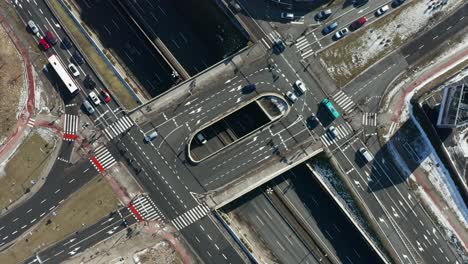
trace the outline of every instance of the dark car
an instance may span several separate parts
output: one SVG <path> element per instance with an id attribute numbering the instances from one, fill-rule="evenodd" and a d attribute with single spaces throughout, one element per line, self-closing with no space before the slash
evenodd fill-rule
<path id="1" fill-rule="evenodd" d="M 72 44 L 69 38 L 68 37 L 64 37 L 62 41 L 62 44 L 65 49 L 70 49 L 72 46 Z"/>
<path id="2" fill-rule="evenodd" d="M 397 7 L 404 3 L 406 0 L 394 0 L 391 5 L 393 5 L 391 6 L 395 8 Z"/>
<path id="3" fill-rule="evenodd" d="M 94 89 L 96 86 L 96 82 L 90 77 L 92 76 L 87 75 L 84 80 L 83 82 L 86 88 L 90 89 Z"/>
<path id="4" fill-rule="evenodd" d="M 368 0 L 353 0 L 353 6 L 356 7 L 360 7 L 368 3 Z"/>
<path id="5" fill-rule="evenodd" d="M 285 47 L 282 41 L 280 40 L 275 40 L 273 44 L 274 49 L 276 53 L 282 53 L 285 49 Z"/>
<path id="6" fill-rule="evenodd" d="M 338 27 L 338 23 L 336 22 L 334 22 L 330 24 L 325 27 L 322 31 L 323 35 L 324 35 L 328 34 L 334 30 Z"/>
<path id="7" fill-rule="evenodd" d="M 307 127 L 310 129 L 314 129 L 319 123 L 315 115 L 313 113 L 311 116 L 307 118 L 306 123 Z"/>
<path id="8" fill-rule="evenodd" d="M 247 94 L 252 92 L 255 91 L 256 87 L 256 85 L 254 84 L 249 84 L 247 85 L 242 88 L 242 92 L 243 94 Z"/>
<path id="9" fill-rule="evenodd" d="M 58 42 L 58 40 L 54 33 L 50 31 L 46 31 L 45 33 L 45 37 L 47 40 L 49 44 L 53 46 L 54 45 Z"/>
<path id="10" fill-rule="evenodd" d="M 356 30 L 366 23 L 367 22 L 367 18 L 366 17 L 362 17 L 352 23 L 350 26 L 351 30 Z"/>
<path id="11" fill-rule="evenodd" d="M 73 58 L 76 63 L 80 65 L 82 65 L 84 63 L 84 59 L 83 58 L 80 54 L 79 52 L 75 51 L 73 55 Z"/>

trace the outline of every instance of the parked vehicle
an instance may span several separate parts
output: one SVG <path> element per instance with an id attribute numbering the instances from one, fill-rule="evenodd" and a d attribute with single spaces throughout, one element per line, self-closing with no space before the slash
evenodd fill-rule
<path id="1" fill-rule="evenodd" d="M 387 5 L 385 5 L 383 6 L 377 10 L 375 14 L 377 15 L 375 16 L 380 16 L 387 12 L 389 10 L 389 6 Z"/>
<path id="2" fill-rule="evenodd" d="M 346 34 L 347 36 L 349 32 L 348 28 L 344 28 L 335 33 L 334 38 L 336 40 L 338 40 L 346 36 Z"/>
<path id="3" fill-rule="evenodd" d="M 336 22 L 334 22 L 330 24 L 325 27 L 322 31 L 323 35 L 327 35 L 328 34 L 334 30 L 338 27 L 338 23 Z"/>
<path id="4" fill-rule="evenodd" d="M 366 17 L 362 17 L 353 22 L 350 26 L 351 30 L 356 30 L 366 23 L 367 22 L 367 18 Z"/>
<path id="5" fill-rule="evenodd" d="M 325 9 L 327 10 L 323 10 L 316 14 L 315 18 L 317 21 L 321 21 L 327 19 L 332 13 L 331 9 Z"/>

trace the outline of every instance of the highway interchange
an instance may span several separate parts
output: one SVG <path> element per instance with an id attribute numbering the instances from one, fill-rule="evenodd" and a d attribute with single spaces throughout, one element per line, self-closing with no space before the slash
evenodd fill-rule
<path id="1" fill-rule="evenodd" d="M 388 235 L 389 243 L 401 263 L 438 262 L 455 263 L 458 257 L 420 205 L 405 182 L 406 178 L 386 156 L 374 135 L 364 142 L 359 134 L 354 133 L 362 127 L 348 124 L 343 118 L 334 121 L 334 125 L 342 131 L 339 140 L 331 141 L 324 130 L 330 124 L 319 105 L 320 100 L 338 91 L 328 91 L 306 71 L 299 59 L 310 59 L 313 63 L 313 57 L 304 58 L 295 48 L 286 49 L 284 53 L 276 55 L 271 52 L 271 39 L 280 35 L 267 23 L 258 23 L 252 20 L 247 23 L 256 28 L 258 43 L 267 50 L 264 59 L 248 65 L 241 65 L 238 70 L 220 78 L 210 86 L 188 97 L 177 105 L 113 138 L 107 138 L 112 142 L 106 146 L 115 159 L 122 160 L 135 169 L 135 176 L 148 192 L 149 196 L 156 204 L 166 222 L 176 226 L 200 258 L 207 263 L 239 263 L 247 261 L 240 249 L 208 211 L 194 218 L 185 217 L 194 210 L 207 206 L 194 196 L 222 187 L 241 175 L 276 158 L 277 153 L 288 153 L 290 149 L 301 148 L 301 142 L 321 142 L 332 151 L 342 170 L 346 172 L 355 192 L 366 205 L 367 210 L 374 218 L 382 233 Z M 287 116 L 270 128 L 263 130 L 199 164 L 194 165 L 187 161 L 184 148 L 195 132 L 210 120 L 258 94 L 270 92 L 282 95 L 292 89 L 292 83 L 298 79 L 303 80 L 308 89 L 291 108 Z M 466 3 L 463 8 L 430 31 L 416 39 L 374 66 L 342 89 L 354 103 L 372 96 L 381 96 L 386 86 L 395 76 L 415 63 L 423 53 L 435 48 L 442 43 L 444 34 L 449 35 L 466 27 L 466 20 L 460 20 L 468 10 Z M 87 159 L 72 166 L 57 161 L 48 178 L 58 179 L 53 174 L 62 171 L 70 171 L 67 175 L 79 174 L 84 176 L 73 182 L 68 176 L 63 176 L 61 181 L 53 183 L 48 182 L 36 197 L 49 197 L 42 203 L 43 199 L 30 200 L 2 218 L 13 224 L 0 229 L 0 236 L 7 243 L 20 235 L 24 226 L 28 227 L 59 202 L 98 173 Z M 22 2 L 22 7 L 17 9 L 23 20 L 34 19 L 42 31 L 53 29 L 61 39 L 65 34 L 42 1 L 34 2 Z M 118 105 L 113 102 L 98 109 L 99 120 L 93 120 L 102 130 L 123 117 Z M 346 9 L 336 19 L 351 20 L 364 12 L 372 12 L 381 4 L 373 2 L 363 9 Z M 367 147 L 376 158 L 372 166 L 363 164 L 356 152 L 361 147 Z M 46 257 L 58 262 L 64 259 L 60 246 L 56 246 L 44 253 Z M 321 121 L 319 126 L 310 131 L 305 120 L 313 114 L 317 115 Z M 158 130 L 159 137 L 148 145 L 143 143 L 144 135 L 153 130 Z M 250 83 L 257 84 L 256 92 L 244 95 L 240 88 Z M 58 54 L 67 61 L 71 53 L 56 46 L 50 53 Z M 376 114 L 378 105 L 375 100 L 361 109 Z M 101 233 L 94 240 L 80 247 L 80 251 L 111 234 Z M 32 217 L 18 219 L 17 215 L 24 215 L 32 207 L 40 209 Z M 71 146 L 65 145 L 59 156 L 68 159 L 72 150 Z M 99 80 L 85 63 L 79 70 Z M 386 69 L 383 78 L 375 79 L 369 77 Z M 432 46 L 421 47 L 421 43 L 433 38 Z M 95 232 L 100 222 L 81 235 Z M 78 103 L 87 96 L 84 92 L 73 101 Z M 69 109 L 67 113 L 77 115 L 77 107 Z M 320 40 L 323 47 L 331 43 L 325 38 Z M 179 219 L 192 220 L 183 227 Z M 119 226 L 119 221 L 112 220 L 111 227 Z M 371 133 L 375 131 L 375 126 L 370 126 L 366 132 Z M 274 59 L 272 71 L 268 58 Z M 354 119 L 362 120 L 355 110 Z M 453 25 L 450 30 L 446 30 L 448 24 Z M 128 211 L 121 213 L 128 217 Z"/>

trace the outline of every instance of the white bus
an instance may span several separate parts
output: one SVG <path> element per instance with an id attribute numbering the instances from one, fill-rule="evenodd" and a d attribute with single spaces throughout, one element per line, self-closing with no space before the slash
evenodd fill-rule
<path id="1" fill-rule="evenodd" d="M 75 81 L 70 75 L 60 58 L 55 55 L 51 55 L 48 59 L 49 62 L 68 90 L 71 96 L 75 96 L 79 93 L 79 89 Z"/>

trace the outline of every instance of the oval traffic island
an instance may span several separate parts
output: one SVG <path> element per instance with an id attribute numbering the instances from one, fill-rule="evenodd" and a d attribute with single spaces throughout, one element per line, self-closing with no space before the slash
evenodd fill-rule
<path id="1" fill-rule="evenodd" d="M 272 94 L 262 94 L 244 103 L 207 123 L 203 127 L 192 134 L 188 143 L 188 158 L 193 163 L 198 163 L 217 154 L 218 153 L 249 137 L 266 126 L 286 115 L 289 110 L 288 104 L 281 95 L 270 93 Z"/>

